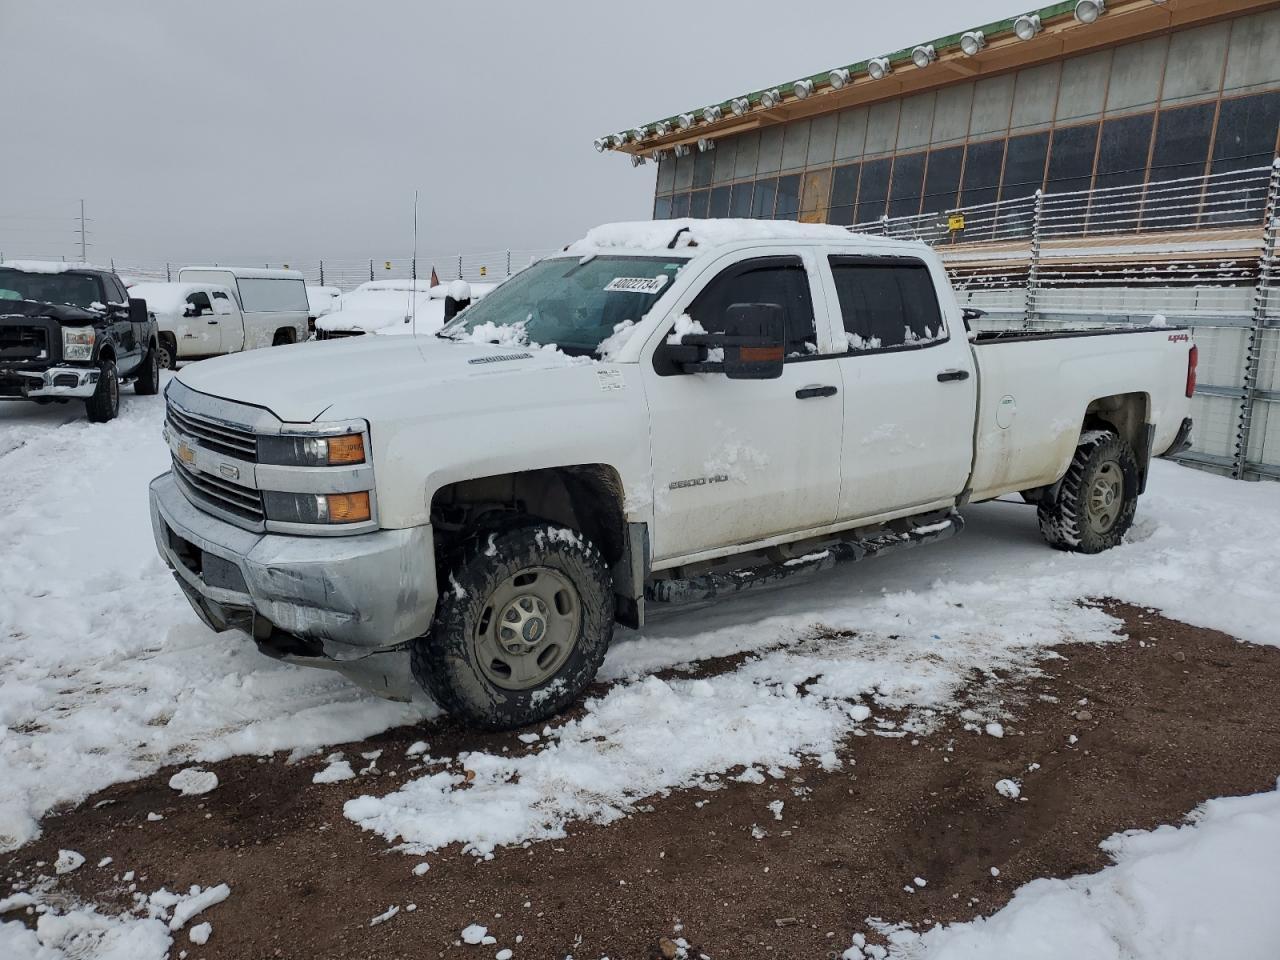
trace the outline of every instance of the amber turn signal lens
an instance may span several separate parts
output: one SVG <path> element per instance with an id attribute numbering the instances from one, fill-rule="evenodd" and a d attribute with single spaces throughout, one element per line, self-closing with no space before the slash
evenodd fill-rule
<path id="1" fill-rule="evenodd" d="M 359 433 L 336 437 L 332 437 L 327 440 L 327 461 L 329 465 L 359 464 L 365 462 L 365 454 L 363 438 Z"/>
<path id="2" fill-rule="evenodd" d="M 330 494 L 326 497 L 328 512 L 328 523 L 353 523 L 367 521 L 371 518 L 370 500 L 368 491 L 344 494 Z"/>

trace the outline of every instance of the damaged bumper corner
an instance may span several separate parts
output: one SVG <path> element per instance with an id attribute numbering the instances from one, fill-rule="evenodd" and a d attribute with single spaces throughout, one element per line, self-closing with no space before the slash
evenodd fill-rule
<path id="1" fill-rule="evenodd" d="M 157 548 L 201 620 L 215 631 L 237 629 L 251 636 L 264 654 L 289 662 L 338 670 L 377 694 L 392 699 L 408 699 L 415 687 L 409 671 L 407 642 L 429 629 L 437 600 L 431 526 L 379 531 L 346 537 L 309 537 L 249 532 L 196 509 L 184 497 L 171 474 L 163 474 L 150 484 L 151 516 Z"/>
<path id="2" fill-rule="evenodd" d="M 29 370 L 0 370 L 0 373 L 8 373 L 15 378 L 23 378 L 19 381 L 21 388 L 20 397 L 28 399 L 53 398 L 70 398 L 85 399 L 91 397 L 96 390 L 100 372 L 97 367 L 90 368 L 59 365 L 41 371 Z"/>

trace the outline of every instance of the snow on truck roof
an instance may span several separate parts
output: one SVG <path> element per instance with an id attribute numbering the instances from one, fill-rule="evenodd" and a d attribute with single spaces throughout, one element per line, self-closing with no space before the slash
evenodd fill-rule
<path id="1" fill-rule="evenodd" d="M 180 269 L 179 275 L 188 272 L 215 272 L 230 273 L 238 279 L 272 279 L 305 280 L 304 276 L 300 271 L 289 269 L 278 269 L 220 266 L 187 266 Z"/>
<path id="2" fill-rule="evenodd" d="M 138 282 L 128 288 L 131 296 L 144 299 L 152 312 L 181 314 L 186 309 L 186 299 L 191 293 L 220 291 L 229 295 L 233 292 L 224 285 L 212 283 L 168 282 Z"/>
<path id="3" fill-rule="evenodd" d="M 564 251 L 568 254 L 595 254 L 668 251 L 678 254 L 695 254 L 703 250 L 742 242 L 806 240 L 845 244 L 856 240 L 919 250 L 923 245 L 913 241 L 894 241 L 881 237 L 851 233 L 847 228 L 835 225 L 746 219 L 704 219 L 680 218 L 668 220 L 621 222 L 602 225 L 590 230 L 583 239 L 571 243 Z"/>
<path id="4" fill-rule="evenodd" d="M 89 271 L 103 273 L 112 273 L 112 268 L 85 262 L 50 261 L 38 260 L 2 260 L 0 264 L 0 268 L 13 269 L 27 273 L 46 274 L 54 274 Z"/>

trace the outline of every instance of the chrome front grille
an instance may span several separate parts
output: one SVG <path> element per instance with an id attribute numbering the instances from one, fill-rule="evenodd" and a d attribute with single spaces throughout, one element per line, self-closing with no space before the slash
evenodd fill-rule
<path id="1" fill-rule="evenodd" d="M 181 435 L 185 435 L 212 451 L 244 461 L 257 462 L 257 441 L 254 433 L 248 429 L 191 413 L 170 402 L 167 406 L 167 419 L 170 429 Z"/>
<path id="2" fill-rule="evenodd" d="M 214 475 L 192 470 L 174 456 L 172 462 L 174 476 L 190 501 L 215 513 L 229 514 L 233 517 L 259 528 L 265 523 L 265 512 L 261 492 L 232 483 Z"/>

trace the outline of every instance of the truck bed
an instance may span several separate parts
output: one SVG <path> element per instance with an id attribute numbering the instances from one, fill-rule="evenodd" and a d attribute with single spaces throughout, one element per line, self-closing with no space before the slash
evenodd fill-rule
<path id="1" fill-rule="evenodd" d="M 1104 336 L 1143 333 L 1189 331 L 1189 328 L 1180 326 L 1156 326 L 1134 327 L 1120 327 L 1092 328 L 1065 328 L 1051 331 L 1018 329 L 977 331 L 970 340 L 976 345 L 1043 340 L 1062 339 L 1096 336 Z"/>

